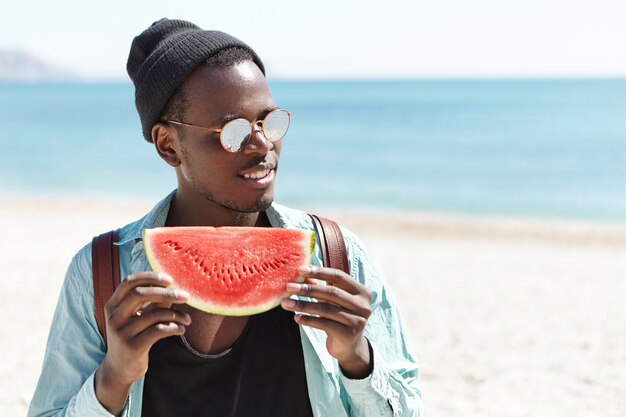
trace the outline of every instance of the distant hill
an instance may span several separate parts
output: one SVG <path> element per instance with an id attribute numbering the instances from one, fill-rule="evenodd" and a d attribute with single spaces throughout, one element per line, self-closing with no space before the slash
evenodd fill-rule
<path id="1" fill-rule="evenodd" d="M 38 58 L 23 51 L 15 50 L 0 50 L 0 81 L 19 82 L 63 81 L 79 80 L 78 76 L 70 71 L 51 65 Z"/>

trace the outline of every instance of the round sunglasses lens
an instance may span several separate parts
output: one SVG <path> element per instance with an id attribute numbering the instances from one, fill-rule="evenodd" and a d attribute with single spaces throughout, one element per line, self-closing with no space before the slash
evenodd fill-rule
<path id="1" fill-rule="evenodd" d="M 251 132 L 251 128 L 249 122 L 244 119 L 236 119 L 227 123 L 222 129 L 220 137 L 221 142 L 224 149 L 230 152 L 236 152 L 240 150 L 247 140 Z"/>
<path id="2" fill-rule="evenodd" d="M 263 130 L 264 134 L 268 140 L 273 142 L 282 139 L 286 133 L 289 127 L 290 121 L 290 116 L 288 112 L 282 109 L 278 109 L 272 111 L 265 117 L 263 125 Z"/>

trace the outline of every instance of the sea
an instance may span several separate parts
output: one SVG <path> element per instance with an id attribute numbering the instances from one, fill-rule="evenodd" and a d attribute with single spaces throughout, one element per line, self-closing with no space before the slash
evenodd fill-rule
<path id="1" fill-rule="evenodd" d="M 410 211 L 476 215 L 544 217 L 626 221 L 626 79 L 514 80 L 271 81 L 270 86 L 278 105 L 292 112 L 292 125 L 284 141 L 276 187 L 276 200 L 287 205 L 369 211 Z M 175 172 L 158 158 L 153 146 L 142 139 L 131 82 L 110 83 L 0 84 L 0 193 L 7 198 L 23 196 L 150 199 L 156 201 L 175 187 Z"/>

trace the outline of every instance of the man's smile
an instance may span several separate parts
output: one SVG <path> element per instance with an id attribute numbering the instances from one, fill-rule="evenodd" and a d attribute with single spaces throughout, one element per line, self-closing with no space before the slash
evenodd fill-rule
<path id="1" fill-rule="evenodd" d="M 243 170 L 238 173 L 238 176 L 248 184 L 256 188 L 267 188 L 274 182 L 276 164 L 272 162 L 262 162 L 250 168 Z"/>
<path id="2" fill-rule="evenodd" d="M 258 188 L 260 189 L 267 188 L 273 184 L 275 177 L 275 169 L 265 169 L 257 171 L 248 174 L 240 175 L 241 179 L 254 188 Z"/>
<path id="3" fill-rule="evenodd" d="M 269 174 L 271 170 L 269 169 L 266 169 L 262 170 L 251 173 L 243 174 L 244 178 L 260 179 L 265 177 Z"/>

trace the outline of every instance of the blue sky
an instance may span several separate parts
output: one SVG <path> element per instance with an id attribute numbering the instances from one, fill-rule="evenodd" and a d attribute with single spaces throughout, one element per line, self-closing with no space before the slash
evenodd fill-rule
<path id="1" fill-rule="evenodd" d="M 483 0 L 343 1 L 339 0 L 293 1 L 270 0 L 260 1 L 120 1 L 94 2 L 73 0 L 43 1 L 21 0 L 0 6 L 3 22 L 0 26 L 0 49 L 22 49 L 58 66 L 67 68 L 88 79 L 124 79 L 127 54 L 133 37 L 161 17 L 188 19 L 206 29 L 223 30 L 249 43 L 264 59 L 270 78 L 358 78 L 539 77 L 626 76 L 626 1 L 622 0 Z"/>

